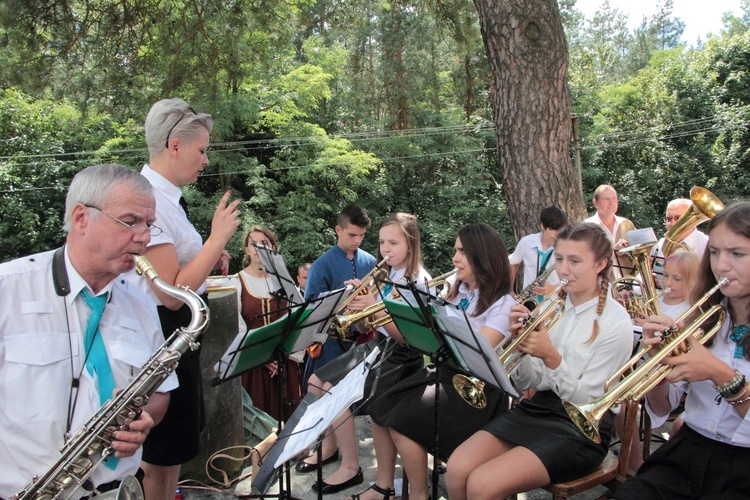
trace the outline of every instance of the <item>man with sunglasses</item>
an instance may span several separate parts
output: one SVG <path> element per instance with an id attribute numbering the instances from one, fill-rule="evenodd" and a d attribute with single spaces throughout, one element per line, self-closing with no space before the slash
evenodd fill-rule
<path id="1" fill-rule="evenodd" d="M 670 231 L 677 221 L 690 207 L 692 203 L 690 199 L 681 198 L 672 200 L 668 203 L 664 220 L 667 234 Z M 688 249 L 697 254 L 699 258 L 704 254 L 707 245 L 708 236 L 697 229 L 693 228 L 684 236 L 680 242 L 685 244 Z M 665 257 L 663 253 L 662 248 L 666 238 L 661 238 L 655 246 L 652 252 L 653 269 L 656 283 L 660 289 L 663 285 L 663 265 Z"/>
<path id="2" fill-rule="evenodd" d="M 155 221 L 155 202 L 151 185 L 136 172 L 120 165 L 111 164 L 86 168 L 75 176 L 67 193 L 64 225 L 66 244 L 59 249 L 24 257 L 0 265 L 0 287 L 4 304 L 0 311 L 0 487 L 0 498 L 9 498 L 18 493 L 37 476 L 42 476 L 59 458 L 62 445 L 80 429 L 117 390 L 126 387 L 164 341 L 155 306 L 143 293 L 119 276 L 135 267 L 132 255 L 144 253 L 152 235 L 161 232 Z M 160 421 L 166 410 L 170 391 L 177 386 L 176 376 L 170 376 L 150 399 L 143 412 L 125 429 L 113 432 L 113 446 L 117 460 L 109 458 L 94 470 L 84 485 L 74 495 L 67 489 L 62 497 L 78 498 L 118 487 L 116 483 L 127 475 L 137 475 L 141 457 L 141 446 L 151 428 Z"/>

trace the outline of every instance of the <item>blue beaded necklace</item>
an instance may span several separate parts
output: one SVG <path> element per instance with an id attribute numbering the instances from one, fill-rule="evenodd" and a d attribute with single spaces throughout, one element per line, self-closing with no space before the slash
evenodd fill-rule
<path id="1" fill-rule="evenodd" d="M 732 331 L 729 338 L 736 343 L 735 348 L 734 354 L 734 358 L 742 358 L 744 349 L 742 341 L 747 334 L 749 330 L 748 325 L 738 325 L 732 327 Z"/>

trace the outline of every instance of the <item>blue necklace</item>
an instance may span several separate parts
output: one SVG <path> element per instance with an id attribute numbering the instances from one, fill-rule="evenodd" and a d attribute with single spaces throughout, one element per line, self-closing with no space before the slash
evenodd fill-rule
<path id="1" fill-rule="evenodd" d="M 747 325 L 737 325 L 732 328 L 732 333 L 729 335 L 730 339 L 736 343 L 735 347 L 734 358 L 742 358 L 744 349 L 742 341 L 747 334 L 749 330 Z"/>

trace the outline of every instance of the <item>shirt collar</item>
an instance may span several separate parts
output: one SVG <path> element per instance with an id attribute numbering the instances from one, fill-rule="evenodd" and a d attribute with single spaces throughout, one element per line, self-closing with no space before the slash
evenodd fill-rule
<path id="1" fill-rule="evenodd" d="M 569 294 L 566 298 L 566 308 L 570 308 L 574 311 L 577 316 L 583 313 L 587 310 L 597 305 L 599 300 L 599 295 L 596 296 L 584 303 L 577 306 L 573 306 L 572 302 L 570 300 Z"/>
<path id="2" fill-rule="evenodd" d="M 358 249 L 355 250 L 352 259 L 348 258 L 345 250 L 341 248 L 338 244 L 333 245 L 334 252 L 335 252 L 339 255 L 350 260 L 355 260 L 357 256 Z"/>
<path id="3" fill-rule="evenodd" d="M 183 194 L 180 188 L 176 186 L 146 164 L 141 170 L 141 174 L 149 180 L 153 187 L 165 194 L 168 200 L 176 206 L 179 205 L 179 201 Z"/>
<path id="4" fill-rule="evenodd" d="M 65 247 L 65 262 L 70 288 L 70 292 L 65 299 L 72 305 L 74 301 L 79 295 L 85 287 L 91 296 L 95 296 L 93 291 L 73 266 L 70 260 L 68 251 L 69 251 L 67 244 Z M 112 282 L 109 282 L 96 296 L 101 295 L 108 292 L 111 299 Z"/>

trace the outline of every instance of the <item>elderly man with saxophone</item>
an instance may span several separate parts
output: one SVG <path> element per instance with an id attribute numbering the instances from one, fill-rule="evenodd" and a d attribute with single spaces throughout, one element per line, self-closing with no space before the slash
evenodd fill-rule
<path id="1" fill-rule="evenodd" d="M 0 315 L 0 497 L 7 499 L 29 490 L 33 478 L 41 476 L 60 459 L 60 448 L 73 436 L 72 441 L 88 432 L 77 433 L 117 390 L 126 387 L 163 342 L 155 306 L 137 289 L 118 277 L 134 267 L 133 255 L 143 252 L 152 235 L 160 229 L 154 225 L 155 203 L 151 187 L 139 174 L 123 166 L 110 164 L 90 167 L 75 175 L 67 195 L 64 228 L 67 233 L 66 244 L 59 249 L 25 257 L 0 265 L 0 288 L 3 292 L 3 307 Z M 138 472 L 142 445 L 149 431 L 163 416 L 169 397 L 165 392 L 155 392 L 140 413 L 135 412 L 121 422 L 121 427 L 105 436 L 115 453 L 99 465 L 95 462 L 83 477 L 85 481 L 77 491 L 61 490 L 63 498 L 76 498 L 116 487 L 118 481 Z M 173 375 L 158 390 L 167 392 L 177 386 Z M 22 494 L 21 498 L 41 496 Z"/>

